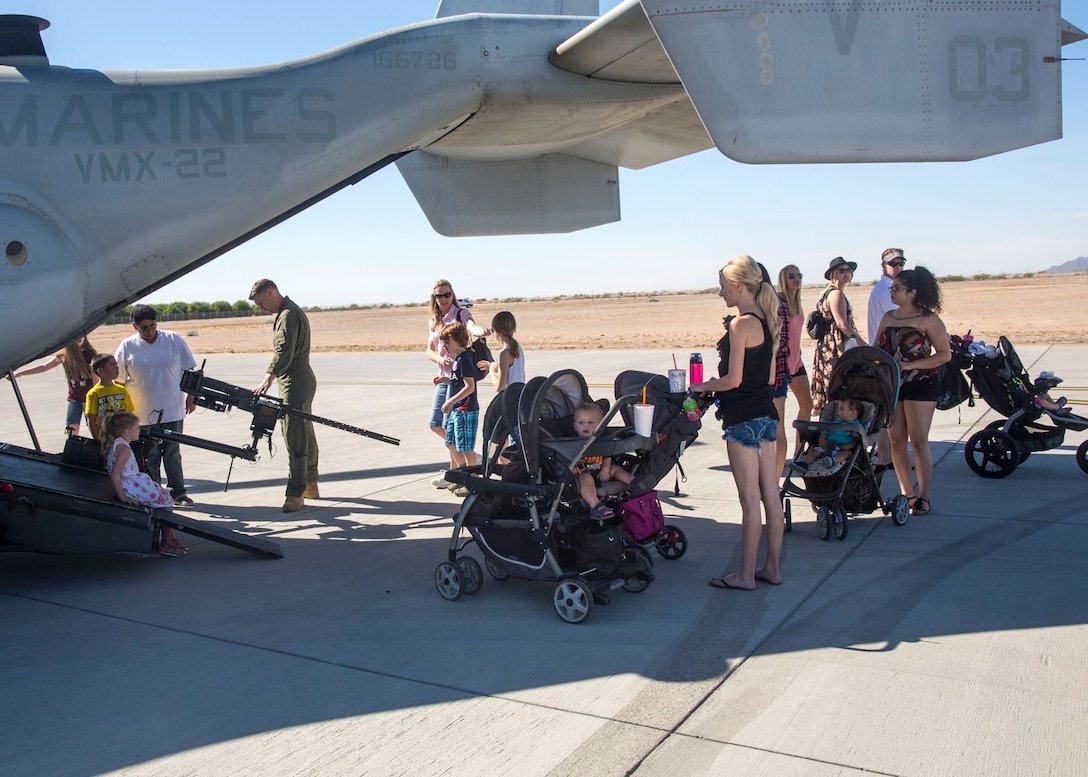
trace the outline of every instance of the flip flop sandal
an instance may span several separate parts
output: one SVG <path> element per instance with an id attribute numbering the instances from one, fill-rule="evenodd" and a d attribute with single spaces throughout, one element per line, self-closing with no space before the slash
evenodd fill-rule
<path id="1" fill-rule="evenodd" d="M 924 516 L 929 514 L 931 508 L 929 500 L 921 497 L 916 497 L 911 503 L 911 515 L 916 516 Z"/>

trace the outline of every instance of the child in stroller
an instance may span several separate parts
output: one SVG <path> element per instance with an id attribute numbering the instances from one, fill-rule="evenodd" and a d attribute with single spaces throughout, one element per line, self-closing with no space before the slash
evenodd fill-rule
<path id="1" fill-rule="evenodd" d="M 847 428 L 822 431 L 816 443 L 794 459 L 789 466 L 792 470 L 801 474 L 820 475 L 832 474 L 846 461 L 862 436 L 856 433 L 865 431 L 859 420 L 861 408 L 859 400 L 849 397 L 837 401 L 833 424 L 858 427 L 854 429 Z"/>
<path id="2" fill-rule="evenodd" d="M 848 450 L 842 450 L 833 466 L 825 469 L 815 464 L 803 473 L 803 486 L 791 479 L 797 470 L 789 468 L 781 489 L 787 531 L 792 531 L 791 496 L 808 500 L 817 514 L 816 520 L 818 536 L 825 541 L 831 536 L 841 540 L 848 534 L 848 514 L 870 513 L 879 508 L 899 526 L 908 522 L 910 511 L 908 498 L 899 493 L 889 500 L 882 499 L 880 488 L 883 470 L 878 471 L 874 464 L 876 435 L 889 424 L 895 412 L 899 382 L 899 366 L 891 356 L 881 349 L 869 346 L 859 346 L 845 352 L 837 361 L 828 380 L 829 401 L 824 407 L 819 421 L 794 421 L 793 426 L 801 433 L 801 448 L 796 458 L 808 461 L 828 433 L 848 434 L 853 440 Z M 839 410 L 843 403 L 857 409 L 857 423 L 845 424 L 839 419 L 854 412 Z"/>
<path id="3" fill-rule="evenodd" d="M 606 456 L 584 456 L 575 463 L 577 468 L 576 479 L 580 495 L 590 508 L 590 517 L 596 520 L 604 520 L 612 517 L 614 513 L 607 505 L 598 498 L 602 492 L 606 495 L 619 494 L 626 490 L 632 482 L 632 475 L 620 466 L 613 464 L 612 459 Z M 598 403 L 583 402 L 576 408 L 573 418 L 574 431 L 579 437 L 588 438 L 595 433 L 604 417 L 604 411 Z"/>

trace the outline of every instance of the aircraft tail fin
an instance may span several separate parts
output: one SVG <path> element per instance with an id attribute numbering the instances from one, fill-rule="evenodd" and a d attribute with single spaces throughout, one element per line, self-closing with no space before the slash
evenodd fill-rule
<path id="1" fill-rule="evenodd" d="M 732 159 L 753 163 L 933 161 L 969 160 L 1047 141 L 1061 137 L 1061 44 L 1081 31 L 1062 25 L 1059 0 L 988 5 L 984 10 L 975 0 L 885 2 L 881 0 L 852 0 L 848 3 L 802 0 L 787 4 L 762 0 L 738 0 L 681 7 L 665 0 L 641 0 L 650 22 L 717 148 Z"/>
<path id="2" fill-rule="evenodd" d="M 440 0 L 435 18 L 443 18 L 457 15 L 478 13 L 485 14 L 512 14 L 595 17 L 599 15 L 599 0 Z"/>
<path id="3" fill-rule="evenodd" d="M 435 231 L 446 236 L 468 236 L 567 233 L 619 220 L 618 169 L 614 166 L 562 154 L 550 154 L 523 160 L 487 161 L 461 161 L 416 150 L 397 161 L 397 166 Z"/>

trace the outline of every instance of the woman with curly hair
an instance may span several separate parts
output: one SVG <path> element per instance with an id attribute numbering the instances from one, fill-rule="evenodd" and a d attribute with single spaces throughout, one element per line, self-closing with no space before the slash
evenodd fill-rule
<path id="1" fill-rule="evenodd" d="M 941 293 L 935 277 L 923 266 L 900 272 L 890 288 L 890 297 L 897 308 L 886 313 L 881 320 L 877 334 L 877 345 L 894 357 L 901 367 L 901 380 L 895 416 L 889 431 L 894 467 L 901 491 L 910 501 L 912 515 L 927 515 L 931 508 L 929 499 L 933 468 L 933 461 L 928 438 L 936 403 L 941 391 L 936 369 L 951 359 L 950 339 L 944 323 L 938 315 L 941 309 Z M 913 452 L 918 491 L 915 496 L 907 445 L 908 439 Z"/>

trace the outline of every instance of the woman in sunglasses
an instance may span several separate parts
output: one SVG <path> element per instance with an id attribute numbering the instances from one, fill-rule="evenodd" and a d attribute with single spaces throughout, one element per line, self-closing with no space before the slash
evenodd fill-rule
<path id="1" fill-rule="evenodd" d="M 817 342 L 813 367 L 812 384 L 813 412 L 819 415 L 828 400 L 828 385 L 834 365 L 848 347 L 865 344 L 856 328 L 852 308 L 845 294 L 845 290 L 852 280 L 857 264 L 846 260 L 842 256 L 833 258 L 824 276 L 829 282 L 818 303 L 817 308 L 828 323 L 827 332 L 823 338 Z"/>
<path id="2" fill-rule="evenodd" d="M 483 337 L 490 333 L 476 324 L 470 310 L 460 307 L 449 280 L 440 279 L 434 283 L 430 300 L 429 336 L 426 351 L 427 358 L 438 365 L 439 373 L 434 379 L 435 390 L 429 424 L 432 431 L 446 443 L 446 417 L 441 410 L 447 399 L 451 371 L 455 359 L 448 353 L 440 339 L 440 334 L 444 327 L 455 322 L 462 323 L 472 337 Z M 441 470 L 431 482 L 437 488 L 457 487 L 444 479 L 445 472 Z M 450 453 L 451 467 L 456 466 Z"/>
<path id="3" fill-rule="evenodd" d="M 798 405 L 797 420 L 807 421 L 811 419 L 812 401 L 810 382 L 801 356 L 800 339 L 805 323 L 805 315 L 800 297 L 804 277 L 796 265 L 788 265 L 780 271 L 778 278 L 778 294 L 788 310 L 789 322 L 789 337 L 787 353 L 787 366 L 790 377 L 788 385 Z M 779 409 L 781 422 L 778 446 L 778 455 L 783 464 L 787 455 L 787 444 L 785 434 L 785 417 L 783 413 L 785 401 L 784 395 L 781 401 L 783 406 Z M 796 434 L 796 447 L 800 447 L 800 430 Z"/>
<path id="4" fill-rule="evenodd" d="M 936 376 L 937 368 L 951 359 L 950 339 L 940 315 L 941 297 L 937 280 L 924 266 L 900 272 L 890 288 L 890 297 L 896 307 L 883 316 L 877 332 L 877 345 L 890 354 L 901 366 L 901 380 L 895 416 L 889 430 L 894 468 L 902 492 L 910 501 L 912 515 L 927 515 L 931 509 L 929 500 L 933 463 L 928 437 L 934 412 L 941 388 Z M 915 495 L 907 446 L 908 438 L 913 452 L 918 491 Z"/>

